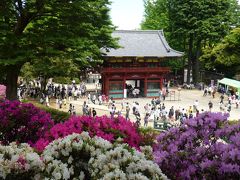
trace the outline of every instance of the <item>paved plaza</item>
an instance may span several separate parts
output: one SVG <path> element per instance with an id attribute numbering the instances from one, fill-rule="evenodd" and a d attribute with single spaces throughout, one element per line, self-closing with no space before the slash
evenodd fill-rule
<path id="1" fill-rule="evenodd" d="M 213 104 L 213 108 L 212 112 L 219 112 L 220 110 L 219 101 L 220 103 L 220 95 L 221 94 L 217 93 L 214 99 L 211 95 L 203 96 L 203 91 L 198 90 L 194 89 L 195 90 L 190 90 L 182 89 L 179 93 L 178 89 L 170 89 L 170 91 L 175 91 L 175 99 L 173 94 L 171 97 L 168 96 L 165 101 L 161 102 L 165 104 L 165 106 L 168 112 L 173 105 L 175 110 L 178 107 L 187 109 L 190 107 L 188 106 L 193 106 L 195 100 L 199 100 L 199 106 L 198 106 L 201 113 L 201 110 L 207 111 L 209 110 L 208 106 L 208 102 L 211 100 Z M 135 116 L 132 114 L 132 110 L 131 105 L 136 101 L 140 104 L 141 123 L 143 126 L 143 119 L 145 115 L 144 105 L 147 103 L 151 104 L 151 98 L 133 98 L 131 99 L 125 99 L 125 102 L 129 102 L 131 110 L 130 113 L 130 117 L 131 121 L 135 122 L 136 120 Z M 110 111 L 108 108 L 108 104 L 98 105 L 99 104 L 94 104 L 91 102 L 87 104 L 91 108 L 95 108 L 96 112 L 97 110 L 97 116 L 106 115 L 110 116 Z M 87 98 L 81 98 L 83 99 L 73 100 L 70 103 L 72 103 L 75 107 L 77 114 L 81 115 L 82 113 L 82 106 L 84 101 L 85 101 L 87 102 Z M 240 108 L 238 109 L 237 110 L 235 105 L 232 105 L 232 109 L 230 113 L 230 120 L 236 120 L 240 119 Z M 121 110 L 121 106 L 122 100 L 115 100 L 115 104 L 117 108 L 117 109 L 116 113 L 118 110 Z M 224 104 L 227 104 L 228 100 L 227 96 L 225 96 L 224 99 Z M 64 111 L 68 111 L 69 104 L 67 106 L 63 108 Z M 149 122 L 149 126 L 153 126 L 153 122 Z M 125 110 L 121 112 L 125 117 Z M 57 107 L 54 104 L 53 106 Z"/>

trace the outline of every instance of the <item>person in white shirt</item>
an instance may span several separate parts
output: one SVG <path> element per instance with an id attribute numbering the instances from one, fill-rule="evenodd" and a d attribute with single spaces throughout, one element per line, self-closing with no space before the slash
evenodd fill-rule
<path id="1" fill-rule="evenodd" d="M 96 99 L 96 95 L 94 93 L 92 97 L 92 102 L 95 104 Z"/>
<path id="2" fill-rule="evenodd" d="M 77 100 L 77 95 L 78 91 L 76 89 L 74 92 L 74 100 Z"/>
<path id="3" fill-rule="evenodd" d="M 45 99 L 46 105 L 48 108 L 49 106 L 49 97 L 47 95 Z"/>
<path id="4" fill-rule="evenodd" d="M 196 99 L 193 106 L 193 110 L 196 112 L 198 109 L 199 101 L 197 100 Z"/>
<path id="5" fill-rule="evenodd" d="M 89 92 L 88 94 L 88 105 L 90 102 L 91 98 L 91 94 Z"/>
<path id="6" fill-rule="evenodd" d="M 158 107 L 155 111 L 155 116 L 156 120 L 159 120 L 160 116 L 160 107 Z"/>
<path id="7" fill-rule="evenodd" d="M 102 95 L 100 94 L 98 97 L 99 104 L 100 106 L 103 102 L 102 99 Z"/>
<path id="8" fill-rule="evenodd" d="M 122 99 L 121 106 L 121 110 L 122 112 L 125 108 L 125 99 Z"/>

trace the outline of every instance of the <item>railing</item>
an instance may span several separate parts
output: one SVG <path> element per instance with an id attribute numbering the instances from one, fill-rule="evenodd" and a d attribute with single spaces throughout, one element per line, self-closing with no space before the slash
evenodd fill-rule
<path id="1" fill-rule="evenodd" d="M 108 73 L 119 72 L 117 73 L 122 72 L 148 72 L 152 73 L 161 72 L 170 72 L 170 68 L 168 67 L 125 67 L 117 68 L 107 67 L 102 69 L 102 73 Z"/>

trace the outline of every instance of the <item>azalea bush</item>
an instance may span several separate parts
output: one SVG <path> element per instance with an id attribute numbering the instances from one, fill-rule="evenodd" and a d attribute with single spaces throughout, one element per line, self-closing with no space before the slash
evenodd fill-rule
<path id="1" fill-rule="evenodd" d="M 66 137 L 62 139 L 57 139 L 47 146 L 43 153 L 43 161 L 45 162 L 46 166 L 44 173 L 43 173 L 45 177 L 52 179 L 122 179 L 167 179 L 167 177 L 162 173 L 157 164 L 154 164 L 153 161 L 147 159 L 147 156 L 126 144 L 113 144 L 103 139 L 96 136 L 91 138 L 87 132 L 84 132 L 80 134 L 73 134 Z"/>
<path id="2" fill-rule="evenodd" d="M 39 155 L 35 152 L 34 151 L 27 143 L 17 144 L 13 142 L 8 145 L 5 146 L 0 144 L 0 179 L 22 179 L 24 180 L 33 178 L 34 179 L 39 179 L 40 175 L 44 169 L 46 167 L 45 166 Z"/>
<path id="3" fill-rule="evenodd" d="M 23 103 L 16 101 L 0 100 L 0 140 L 3 144 L 7 144 L 14 141 L 20 142 L 24 142 L 28 143 L 32 145 L 44 134 L 48 131 L 50 127 L 52 127 L 54 123 L 53 122 L 49 114 L 37 108 L 31 104 Z"/>
<path id="4" fill-rule="evenodd" d="M 87 131 L 91 137 L 97 136 L 114 143 L 117 139 L 121 138 L 123 143 L 127 143 L 132 147 L 139 149 L 140 143 L 142 139 L 137 130 L 137 128 L 134 123 L 131 122 L 122 117 L 119 117 L 113 120 L 106 116 L 98 117 L 94 118 L 89 116 L 83 116 L 79 117 L 73 116 L 68 120 L 63 123 L 59 123 L 55 125 L 48 131 L 35 143 L 35 148 L 42 152 L 46 146 L 55 139 L 62 138 L 73 133 L 80 133 L 84 131 Z"/>
<path id="5" fill-rule="evenodd" d="M 143 147 L 141 152 L 140 152 L 126 144 L 111 143 L 108 141 L 96 136 L 91 138 L 87 132 L 83 132 L 80 134 L 72 134 L 65 137 L 57 139 L 50 143 L 40 155 L 36 154 L 33 148 L 26 144 L 20 144 L 12 143 L 6 146 L 0 144 L 0 179 L 62 179 L 66 180 L 71 179 L 124 179 L 151 179 L 155 180 L 168 178 L 166 177 L 155 163 L 148 158 L 152 151 L 151 147 Z"/>
<path id="6" fill-rule="evenodd" d="M 239 179 L 240 175 L 240 124 L 230 125 L 228 123 L 228 115 L 223 115 L 220 113 L 204 113 L 195 118 L 187 120 L 178 128 L 173 128 L 166 132 L 160 134 L 157 139 L 157 144 L 154 149 L 154 157 L 155 161 L 167 176 L 172 179 Z"/>

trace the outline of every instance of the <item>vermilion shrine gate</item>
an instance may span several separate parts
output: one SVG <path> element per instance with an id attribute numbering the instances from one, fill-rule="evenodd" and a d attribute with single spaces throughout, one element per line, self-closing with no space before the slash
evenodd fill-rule
<path id="1" fill-rule="evenodd" d="M 167 76 L 170 71 L 170 67 L 166 67 L 166 62 L 174 58 L 174 59 L 182 57 L 183 53 L 174 50 L 170 48 L 164 36 L 163 31 L 159 30 L 160 31 L 138 31 L 121 30 L 113 32 L 113 37 L 119 38 L 119 45 L 122 47 L 118 49 L 111 49 L 105 53 L 103 68 L 101 73 L 102 79 L 102 93 L 110 97 L 117 98 L 126 98 L 128 94 L 127 93 L 128 81 L 136 88 L 140 90 L 140 96 L 145 97 L 158 97 L 160 88 L 163 86 L 163 79 Z"/>

